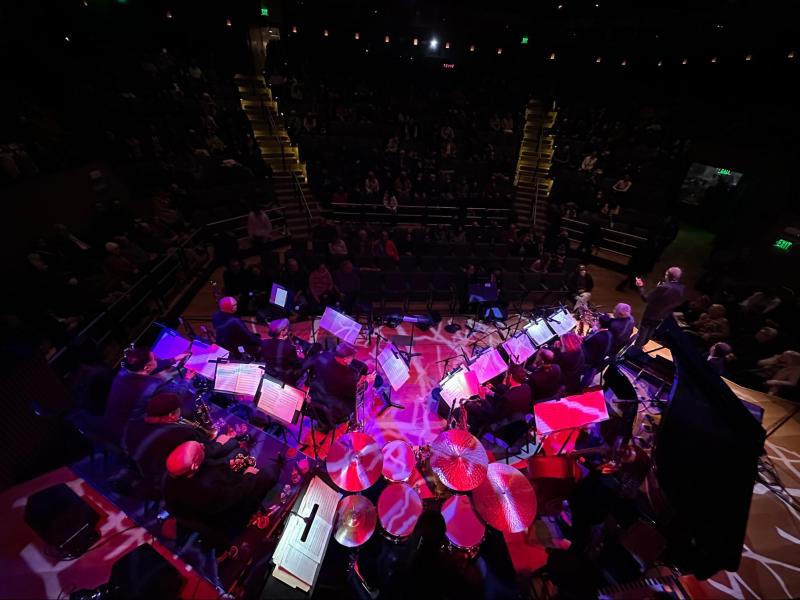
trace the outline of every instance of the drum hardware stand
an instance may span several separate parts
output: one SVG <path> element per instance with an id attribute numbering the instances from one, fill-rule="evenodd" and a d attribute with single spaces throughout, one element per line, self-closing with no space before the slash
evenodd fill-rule
<path id="1" fill-rule="evenodd" d="M 359 548 L 354 548 L 350 553 L 348 561 L 348 570 L 354 575 L 356 579 L 372 600 L 374 600 L 378 598 L 380 594 L 380 590 L 375 590 L 371 588 L 361 573 L 358 563 Z"/>

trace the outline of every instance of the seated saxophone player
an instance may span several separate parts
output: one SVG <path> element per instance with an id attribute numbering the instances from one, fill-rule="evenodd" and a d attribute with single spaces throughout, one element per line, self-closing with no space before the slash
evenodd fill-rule
<path id="1" fill-rule="evenodd" d="M 281 455 L 275 455 L 270 463 L 255 467 L 252 460 L 243 461 L 233 460 L 229 463 L 210 460 L 206 453 L 206 446 L 196 441 L 187 441 L 173 450 L 166 459 L 167 476 L 164 481 L 164 498 L 168 510 L 178 518 L 198 522 L 213 530 L 221 541 L 245 527 L 272 488 L 279 480 L 283 459 Z"/>
<path id="2" fill-rule="evenodd" d="M 207 457 L 211 460 L 226 461 L 229 456 L 239 449 L 239 444 L 235 439 L 225 434 L 217 435 L 212 439 L 213 432 L 208 432 L 192 422 L 181 418 L 181 407 L 178 395 L 171 393 L 160 393 L 149 399 L 144 417 L 132 419 L 127 425 L 123 433 L 122 446 L 126 453 L 135 463 L 145 481 L 159 488 L 166 471 L 166 459 L 171 452 L 183 443 L 189 441 L 197 441 L 205 446 Z"/>
<path id="3" fill-rule="evenodd" d="M 268 339 L 261 341 L 261 356 L 265 363 L 266 373 L 288 385 L 296 385 L 302 366 L 303 355 L 290 338 L 290 323 L 288 319 L 282 318 L 270 322 L 268 328 Z"/>

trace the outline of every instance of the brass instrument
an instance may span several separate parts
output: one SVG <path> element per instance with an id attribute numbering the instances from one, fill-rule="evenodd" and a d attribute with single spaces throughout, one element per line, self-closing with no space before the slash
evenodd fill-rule
<path id="1" fill-rule="evenodd" d="M 213 422 L 210 409 L 205 400 L 205 395 L 207 390 L 205 384 L 198 389 L 193 412 L 192 419 L 185 419 L 181 417 L 179 421 L 196 427 L 203 431 L 212 440 L 216 438 L 219 433 Z"/>

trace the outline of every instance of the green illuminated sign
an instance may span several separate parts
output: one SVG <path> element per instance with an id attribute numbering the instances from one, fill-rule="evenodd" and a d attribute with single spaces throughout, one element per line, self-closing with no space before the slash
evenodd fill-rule
<path id="1" fill-rule="evenodd" d="M 529 41 L 529 37 L 527 36 L 522 36 L 521 43 L 523 45 L 527 45 Z"/>
<path id="2" fill-rule="evenodd" d="M 789 251 L 793 246 L 793 242 L 786 240 L 782 238 L 778 238 L 775 242 L 773 246 L 778 249 L 785 251 Z"/>
<path id="3" fill-rule="evenodd" d="M 260 12 L 261 16 L 269 16 L 269 9 L 265 7 L 260 8 Z"/>
<path id="4" fill-rule="evenodd" d="M 732 171 L 729 169 L 727 169 L 721 168 L 717 170 L 717 174 L 720 175 L 726 176 L 731 175 Z"/>

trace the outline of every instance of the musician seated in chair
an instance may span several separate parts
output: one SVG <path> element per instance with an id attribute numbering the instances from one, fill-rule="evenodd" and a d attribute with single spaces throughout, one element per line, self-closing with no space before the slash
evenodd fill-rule
<path id="1" fill-rule="evenodd" d="M 323 351 L 307 359 L 303 367 L 303 372 L 308 371 L 311 377 L 309 385 L 312 410 L 317 414 L 321 431 L 328 431 L 348 419 L 354 411 L 358 384 L 361 376 L 366 374 L 365 364 L 358 362 L 354 364 L 355 349 L 352 345 L 342 342 L 336 347 L 335 351 Z"/>
<path id="2" fill-rule="evenodd" d="M 205 445 L 196 441 L 187 441 L 173 450 L 166 460 L 167 477 L 164 482 L 164 496 L 167 507 L 177 518 L 200 523 L 216 530 L 222 535 L 235 533 L 245 527 L 268 493 L 279 480 L 283 459 L 279 454 L 271 464 L 260 467 L 250 466 L 239 470 L 240 462 L 221 462 L 207 458 Z"/>
<path id="3" fill-rule="evenodd" d="M 266 373 L 289 385 L 296 385 L 302 366 L 303 355 L 291 340 L 290 323 L 288 319 L 282 318 L 270 322 L 268 328 L 268 339 L 261 341 L 261 356 L 266 364 Z"/>
<path id="4" fill-rule="evenodd" d="M 78 427 L 90 435 L 116 445 L 120 444 L 125 427 L 132 417 L 141 417 L 144 413 L 148 399 L 159 392 L 170 390 L 178 390 L 180 386 L 175 385 L 169 380 L 156 374 L 164 370 L 188 356 L 187 354 L 178 355 L 170 359 L 159 360 L 148 347 L 136 347 L 126 351 L 123 365 L 113 380 L 102 416 L 80 413 L 75 418 Z"/>
<path id="5" fill-rule="evenodd" d="M 528 377 L 525 368 L 520 365 L 514 365 L 509 370 L 508 384 L 499 384 L 493 392 L 489 391 L 485 401 L 466 402 L 464 406 L 467 412 L 468 423 L 471 431 L 478 436 L 490 425 L 494 423 L 516 420 L 524 420 L 526 414 L 531 413 L 532 409 L 532 392 L 527 382 Z"/>
<path id="6" fill-rule="evenodd" d="M 250 331 L 244 322 L 236 315 L 238 307 L 237 299 L 231 297 L 222 297 L 218 304 L 219 310 L 212 315 L 212 323 L 216 332 L 216 340 L 219 346 L 223 347 L 231 353 L 231 358 L 242 358 L 241 347 L 247 353 L 257 358 L 259 354 L 261 341 L 259 334 Z"/>
<path id="7" fill-rule="evenodd" d="M 219 435 L 212 439 L 213 432 L 204 431 L 200 426 L 181 418 L 181 407 L 178 395 L 171 393 L 159 393 L 148 400 L 145 416 L 130 421 L 125 429 L 122 440 L 122 446 L 128 456 L 136 463 L 142 476 L 148 483 L 159 486 L 166 472 L 166 459 L 175 448 L 187 441 L 196 441 L 205 445 L 208 459 L 224 459 L 239 448 L 237 441 L 224 434 Z"/>
<path id="8" fill-rule="evenodd" d="M 558 364 L 555 364 L 555 355 L 552 350 L 545 348 L 540 348 L 535 355 L 533 362 L 533 370 L 528 380 L 532 390 L 534 402 L 551 399 L 556 397 L 563 391 L 562 374 L 561 369 Z"/>

